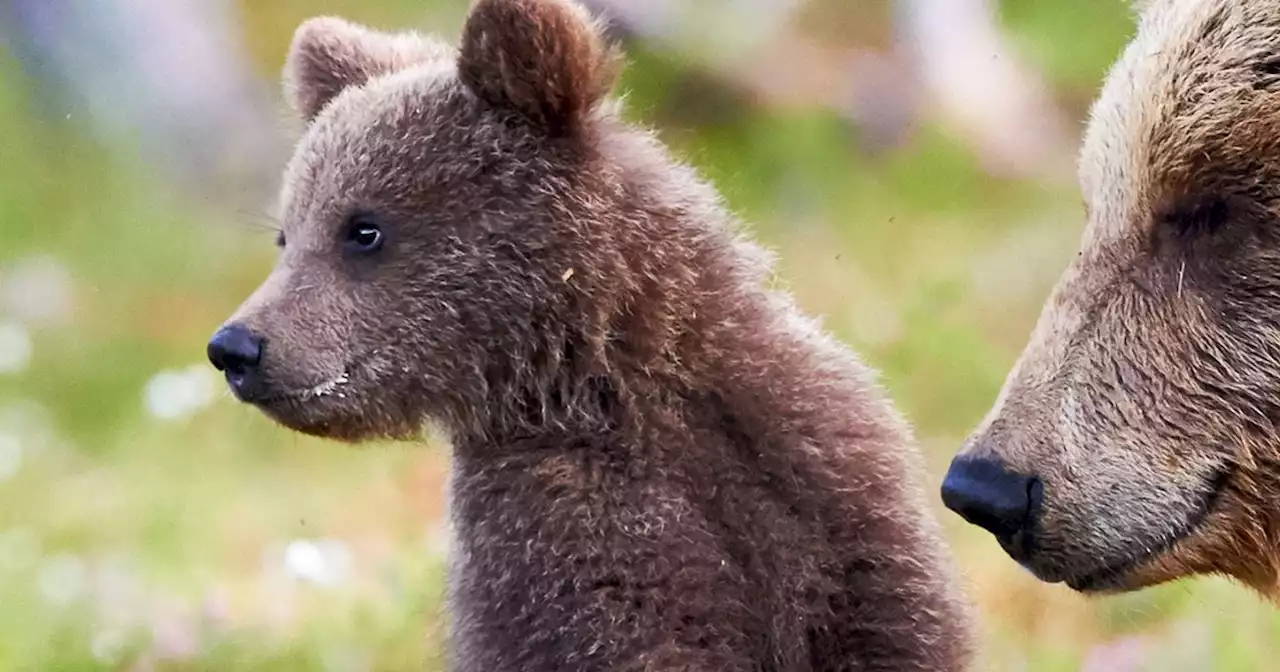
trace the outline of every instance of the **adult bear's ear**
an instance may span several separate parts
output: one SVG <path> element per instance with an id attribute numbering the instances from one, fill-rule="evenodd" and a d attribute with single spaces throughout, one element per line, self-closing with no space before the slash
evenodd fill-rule
<path id="1" fill-rule="evenodd" d="M 460 78 L 478 97 L 496 107 L 515 111 L 551 133 L 571 132 L 615 86 L 620 69 L 620 53 L 604 40 L 601 30 L 584 9 L 568 0 L 478 0 L 471 10 L 464 28 L 458 66 Z"/>
<path id="2" fill-rule="evenodd" d="M 303 22 L 295 33 L 284 68 L 284 85 L 287 98 L 303 121 L 310 122 L 339 94 L 346 88 L 363 85 L 374 78 L 425 62 L 440 53 L 433 44 L 414 34 L 386 34 L 334 17 L 318 17 Z"/>

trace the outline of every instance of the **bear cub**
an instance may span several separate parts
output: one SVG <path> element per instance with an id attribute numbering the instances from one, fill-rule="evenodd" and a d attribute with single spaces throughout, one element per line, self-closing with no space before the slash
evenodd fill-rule
<path id="1" fill-rule="evenodd" d="M 417 34 L 384 34 L 334 18 L 314 18 L 298 28 L 285 68 L 286 93 L 307 127 L 283 180 L 279 261 L 270 276 L 211 340 L 208 353 L 237 396 L 293 430 L 346 441 L 416 437 L 427 423 L 446 431 L 453 447 L 451 514 L 456 537 L 451 576 L 452 657 L 460 670 L 962 670 L 971 658 L 969 614 L 952 581 L 951 564 L 916 479 L 920 464 L 908 431 L 860 360 L 799 313 L 788 296 L 768 289 L 769 257 L 740 234 L 712 188 L 670 157 L 655 137 L 624 122 L 611 95 L 621 61 L 587 14 L 568 0 L 479 0 L 469 12 L 459 49 Z"/>

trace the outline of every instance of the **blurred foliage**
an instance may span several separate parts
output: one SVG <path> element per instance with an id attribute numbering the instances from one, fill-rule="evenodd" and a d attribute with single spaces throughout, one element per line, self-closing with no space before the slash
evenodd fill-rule
<path id="1" fill-rule="evenodd" d="M 261 212 L 226 213 L 218 204 L 184 198 L 132 156 L 125 141 L 110 149 L 90 141 L 74 119 L 48 118 L 13 61 L 0 55 L 0 272 L 30 255 L 50 255 L 71 270 L 74 309 L 68 323 L 31 328 L 31 359 L 26 369 L 0 376 L 0 446 L 17 445 L 17 465 L 0 476 L 0 670 L 151 669 L 396 670 L 440 667 L 443 637 L 443 499 L 449 459 L 441 447 L 389 445 L 359 449 L 297 437 L 227 398 L 185 419 L 161 421 L 146 412 L 144 389 L 158 372 L 201 365 L 206 336 L 263 278 L 273 260 L 272 235 Z M 624 81 L 634 119 L 657 125 L 676 151 L 710 176 L 757 234 L 781 254 L 780 276 L 806 306 L 883 371 L 885 383 L 915 425 L 929 458 L 931 491 L 950 456 L 991 403 L 1061 268 L 1074 253 L 1082 221 L 1074 185 L 1004 182 L 984 175 L 966 148 L 929 125 L 909 145 L 873 158 L 859 154 L 856 134 L 828 114 L 704 108 L 678 86 L 680 59 L 639 48 Z M 1111 643 L 1140 647 L 1148 670 L 1262 670 L 1280 653 L 1280 615 L 1246 591 L 1218 580 L 1198 580 L 1118 598 L 1086 600 L 1061 587 L 1041 585 L 1009 561 L 989 538 L 940 510 L 983 622 L 983 670 L 1076 670 Z M 1080 116 L 1133 27 L 1119 0 L 1004 0 L 1001 18 L 1074 114 Z M 465 7 L 460 2 L 423 6 L 422 0 L 244 0 L 241 6 L 249 46 L 262 75 L 275 78 L 294 27 L 305 16 L 332 12 L 385 28 L 458 25 Z M 342 539 L 352 567 L 338 583 L 302 580 L 288 558 L 313 549 L 298 540 Z M 868 21 L 887 16 L 872 2 Z"/>
<path id="2" fill-rule="evenodd" d="M 1004 0 L 1000 4 L 1003 22 L 1017 39 L 1021 51 L 1035 60 L 1057 85 L 1084 92 L 1090 97 L 1100 80 L 1100 76 L 1118 56 L 1119 52 L 1134 31 L 1134 16 L 1123 6 L 1129 0 L 1078 0 L 1071 2 L 1056 0 Z"/>

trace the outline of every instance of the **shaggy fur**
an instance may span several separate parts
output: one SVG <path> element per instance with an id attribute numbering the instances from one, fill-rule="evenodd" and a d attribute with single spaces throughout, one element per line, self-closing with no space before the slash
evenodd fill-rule
<path id="1" fill-rule="evenodd" d="M 1078 256 L 1062 277 L 994 408 L 963 453 L 999 457 L 1015 470 L 1043 481 L 1043 504 L 1028 547 L 1015 554 L 1039 577 L 1087 591 L 1123 591 L 1203 572 L 1231 575 L 1273 598 L 1280 595 L 1280 434 L 1280 137 L 1280 0 L 1146 0 L 1137 36 L 1113 69 L 1092 114 L 1081 157 L 1081 179 L 1089 220 Z"/>
<path id="2" fill-rule="evenodd" d="M 275 271 L 230 320 L 265 338 L 262 361 L 240 394 L 279 422 L 302 432 L 348 440 L 414 436 L 426 421 L 447 429 L 455 449 L 451 507 L 456 537 L 451 583 L 455 659 L 460 670 L 962 670 L 970 657 L 970 625 L 937 530 L 914 479 L 920 467 L 907 430 L 859 360 L 799 314 L 786 295 L 767 290 L 769 258 L 741 237 L 711 188 L 669 157 L 656 139 L 623 123 L 606 97 L 617 73 L 616 58 L 578 8 L 558 0 L 481 0 L 471 12 L 457 53 L 424 36 L 382 36 L 336 19 L 315 19 L 300 27 L 286 69 L 287 87 L 309 127 L 286 174 L 282 199 L 283 251 Z M 351 248 L 353 230 L 377 225 L 386 241 L 372 253 Z"/>

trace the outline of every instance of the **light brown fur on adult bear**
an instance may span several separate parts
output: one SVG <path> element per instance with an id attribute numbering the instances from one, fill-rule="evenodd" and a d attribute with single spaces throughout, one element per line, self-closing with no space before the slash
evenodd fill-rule
<path id="1" fill-rule="evenodd" d="M 1125 591 L 1203 572 L 1231 575 L 1273 598 L 1280 596 L 1280 260 L 1280 0 L 1151 0 L 1144 4 L 1138 34 L 1114 68 L 1094 108 L 1084 144 L 1080 173 L 1089 221 L 1079 253 L 1048 300 L 1035 331 L 991 412 L 952 466 L 944 486 L 944 500 L 972 521 L 994 532 L 1008 552 L 1045 581 L 1062 581 L 1081 591 Z"/>
<path id="2" fill-rule="evenodd" d="M 426 421 L 447 429 L 455 451 L 450 505 L 457 538 L 451 580 L 454 656 L 461 670 L 962 670 L 969 659 L 970 625 L 936 528 L 914 480 L 918 462 L 906 429 L 858 359 L 799 314 L 787 296 L 767 289 L 769 258 L 740 236 L 712 189 L 670 158 L 653 136 L 624 124 L 608 97 L 620 63 L 580 8 L 558 0 L 480 0 L 467 20 L 459 51 L 417 34 L 384 35 L 332 18 L 310 20 L 298 30 L 286 68 L 287 90 L 308 127 L 284 179 L 280 260 L 272 274 L 212 340 L 209 353 L 239 397 L 296 431 L 347 440 L 415 436 Z"/>

